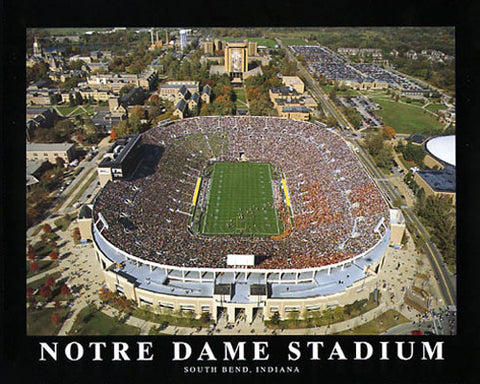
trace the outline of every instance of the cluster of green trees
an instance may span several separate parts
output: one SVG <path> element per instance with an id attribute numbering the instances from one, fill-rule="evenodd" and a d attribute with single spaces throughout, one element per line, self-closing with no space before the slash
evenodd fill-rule
<path id="1" fill-rule="evenodd" d="M 213 76 L 208 80 L 203 80 L 204 83 L 209 85 L 212 87 L 211 98 L 211 103 L 209 104 L 204 103 L 200 109 L 200 116 L 217 115 L 231 115 L 235 114 L 236 108 L 235 103 L 236 95 L 230 83 L 229 76 L 225 74 L 221 76 Z"/>
<path id="2" fill-rule="evenodd" d="M 448 63 L 434 62 L 430 61 L 425 57 L 419 56 L 417 60 L 412 60 L 402 56 L 391 59 L 393 64 L 398 70 L 407 74 L 425 81 L 436 87 L 443 89 L 447 91 L 454 92 L 455 88 L 455 62 L 453 61 Z"/>
<path id="3" fill-rule="evenodd" d="M 281 85 L 281 80 L 275 75 L 279 72 L 279 68 L 269 65 L 261 67 L 263 74 L 250 77 L 245 80 L 244 83 L 246 90 L 246 95 L 249 105 L 249 114 L 254 115 L 275 116 L 276 112 L 269 98 L 269 91 L 270 89 Z"/>
<path id="4" fill-rule="evenodd" d="M 390 146 L 385 143 L 384 138 L 381 130 L 376 132 L 370 132 L 366 134 L 365 139 L 365 146 L 370 155 L 372 156 L 377 166 L 385 170 L 390 170 L 393 164 L 393 156 L 392 151 Z"/>
<path id="5" fill-rule="evenodd" d="M 396 153 L 401 153 L 406 161 L 413 161 L 419 167 L 423 169 L 424 165 L 423 161 L 426 153 L 422 146 L 415 145 L 410 142 L 406 144 L 401 139 L 395 148 Z"/>
<path id="6" fill-rule="evenodd" d="M 32 142 L 45 142 L 49 143 L 66 141 L 70 139 L 72 134 L 75 132 L 75 124 L 69 119 L 61 119 L 56 122 L 52 128 L 38 128 L 34 130 L 31 139 Z"/>
<path id="7" fill-rule="evenodd" d="M 26 76 L 27 84 L 38 81 L 43 80 L 50 82 L 50 79 L 48 75 L 49 69 L 49 65 L 46 63 L 42 62 L 38 62 L 31 67 L 27 67 L 26 70 Z"/>
<path id="8" fill-rule="evenodd" d="M 425 198 L 425 194 L 422 188 L 417 194 L 417 200 L 416 209 L 417 213 L 427 228 L 435 245 L 441 253 L 446 264 L 453 266 L 456 264 L 456 220 L 455 209 L 450 198 L 446 196 L 430 196 Z"/>
<path id="9" fill-rule="evenodd" d="M 122 137 L 131 134 L 136 134 L 141 133 L 149 129 L 157 122 L 172 117 L 173 105 L 171 102 L 161 99 L 156 95 L 154 95 L 145 102 L 145 108 L 141 105 L 136 105 L 130 110 L 128 119 L 121 121 L 118 125 L 113 128 L 116 137 Z"/>
<path id="10" fill-rule="evenodd" d="M 177 80 L 190 80 L 204 82 L 209 78 L 209 64 L 200 62 L 202 54 L 202 50 L 197 50 L 191 54 L 189 58 L 181 61 L 175 57 L 172 53 L 168 53 L 163 57 L 161 59 L 159 63 L 160 64 L 161 72 L 169 78 Z"/>
<path id="11" fill-rule="evenodd" d="M 58 188 L 63 178 L 64 170 L 63 164 L 64 164 L 63 160 L 58 157 L 55 165 L 51 165 L 41 176 L 39 182 L 31 186 L 26 198 L 26 217 L 27 227 L 30 227 L 38 223 L 42 218 L 42 217 L 52 204 L 52 200 L 50 196 L 51 192 Z"/>

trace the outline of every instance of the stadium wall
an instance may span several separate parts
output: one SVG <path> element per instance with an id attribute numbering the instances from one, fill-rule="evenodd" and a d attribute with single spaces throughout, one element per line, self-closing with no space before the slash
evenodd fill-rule
<path id="1" fill-rule="evenodd" d="M 250 322 L 254 320 L 254 314 L 261 315 L 263 320 L 268 320 L 275 312 L 279 313 L 281 319 L 288 318 L 290 311 L 299 312 L 301 316 L 312 310 L 323 310 L 337 306 L 343 306 L 351 303 L 356 300 L 367 299 L 377 285 L 377 276 L 387 250 L 390 238 L 390 230 L 387 230 L 377 244 L 366 252 L 353 259 L 332 265 L 304 270 L 267 270 L 236 268 L 185 268 L 163 265 L 147 261 L 128 254 L 117 248 L 106 240 L 93 223 L 94 242 L 98 260 L 102 268 L 107 287 L 112 291 L 121 293 L 141 306 L 147 306 L 155 312 L 174 312 L 193 311 L 198 318 L 205 312 L 209 312 L 212 318 L 217 321 L 221 309 L 226 313 L 227 321 L 235 321 L 236 310 L 243 310 L 246 316 L 246 320 Z M 249 273 L 268 274 L 283 273 L 287 274 L 293 271 L 308 271 L 317 272 L 326 270 L 331 277 L 340 276 L 346 265 L 351 265 L 356 262 L 356 267 L 363 266 L 364 270 L 364 276 L 347 287 L 340 284 L 331 292 L 327 294 L 304 293 L 299 297 L 257 297 L 251 296 L 249 302 L 233 302 L 228 299 L 224 300 L 213 294 L 213 288 L 216 278 L 221 274 L 232 272 L 240 279 L 242 274 Z M 204 278 L 203 285 L 211 285 L 211 290 L 196 296 L 192 291 L 187 294 L 157 292 L 148 288 L 148 284 L 132 274 L 114 271 L 115 267 L 123 260 L 133 262 L 138 266 L 147 264 L 151 271 L 158 268 L 173 271 L 181 271 L 183 275 L 196 271 L 202 273 L 214 271 L 214 278 L 210 280 Z M 292 286 L 297 283 L 279 280 L 278 286 Z"/>

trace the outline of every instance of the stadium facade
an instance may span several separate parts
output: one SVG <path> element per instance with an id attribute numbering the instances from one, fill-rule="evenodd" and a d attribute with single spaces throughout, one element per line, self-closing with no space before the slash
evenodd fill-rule
<path id="1" fill-rule="evenodd" d="M 360 164 L 353 151 L 338 134 L 314 124 L 281 118 L 218 116 L 186 119 L 146 131 L 138 142 L 143 155 L 134 171 L 122 179 L 109 181 L 95 198 L 92 216 L 92 232 L 98 260 L 102 268 L 107 287 L 155 311 L 193 312 L 198 317 L 207 311 L 215 321 L 223 314 L 227 316 L 227 321 L 234 321 L 241 312 L 250 323 L 257 316 L 267 320 L 277 313 L 284 319 L 292 312 L 305 313 L 349 304 L 356 300 L 366 298 L 378 287 L 377 277 L 390 241 L 390 210 L 373 181 Z M 275 200 L 280 208 L 288 208 L 292 216 L 285 218 L 284 235 L 255 238 L 251 236 L 207 236 L 191 231 L 192 218 L 208 198 L 208 182 L 198 193 L 205 165 L 217 161 L 269 161 L 281 170 Z"/>

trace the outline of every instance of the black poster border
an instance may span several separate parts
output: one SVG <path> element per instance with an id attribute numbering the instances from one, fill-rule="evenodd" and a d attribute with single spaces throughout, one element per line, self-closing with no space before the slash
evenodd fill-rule
<path id="1" fill-rule="evenodd" d="M 395 3 L 394 9 L 369 1 L 353 6 L 344 1 L 322 2 L 316 5 L 290 1 L 239 3 L 234 6 L 228 2 L 156 3 L 150 1 L 126 5 L 114 1 L 95 2 L 91 0 L 68 4 L 49 0 L 38 2 L 18 1 L 2 4 L 2 58 L 0 62 L 3 82 L 1 98 L 3 107 L 0 170 L 2 185 L 2 300 L 1 332 L 2 344 L 0 360 L 6 369 L 0 370 L 2 375 L 8 374 L 14 381 L 80 383 L 112 383 L 163 382 L 167 383 L 208 382 L 254 382 L 289 381 L 350 383 L 480 383 L 478 365 L 478 315 L 476 287 L 478 266 L 478 252 L 474 247 L 477 200 L 473 183 L 478 173 L 478 135 L 475 112 L 478 105 L 478 77 L 477 72 L 479 55 L 477 5 L 471 0 L 458 5 L 454 2 L 431 2 L 424 4 Z M 25 265 L 23 256 L 25 248 L 25 210 L 23 169 L 25 165 L 24 93 L 25 75 L 25 28 L 49 26 L 119 26 L 180 25 L 205 26 L 406 26 L 454 26 L 456 30 L 457 89 L 458 131 L 457 135 L 458 235 L 458 335 L 441 337 L 327 336 L 244 336 L 78 337 L 26 337 L 25 332 Z M 247 362 L 217 362 L 221 366 L 247 367 L 250 372 L 236 373 L 183 373 L 185 366 L 214 366 L 209 362 L 187 361 L 173 362 L 173 342 L 188 342 L 194 351 L 199 351 L 206 341 L 222 359 L 223 342 L 246 342 Z M 62 353 L 57 361 L 40 361 L 40 343 L 57 343 L 61 352 L 68 343 L 77 343 L 87 349 L 90 342 L 106 342 L 104 361 L 93 361 L 92 353 L 86 353 L 80 361 L 68 361 Z M 412 342 L 420 352 L 421 341 L 443 342 L 444 360 L 438 361 L 423 360 L 419 351 L 411 361 L 402 361 L 394 357 L 394 342 Z M 127 342 L 131 351 L 138 351 L 139 343 L 145 343 L 146 355 L 153 355 L 153 361 L 138 361 L 136 352 L 131 354 L 132 361 L 110 361 L 113 342 Z M 375 354 L 369 360 L 353 361 L 355 342 L 371 343 Z M 266 342 L 270 358 L 268 362 L 252 361 L 253 342 Z M 310 341 L 323 341 L 325 351 L 320 360 L 310 360 L 306 344 Z M 256 366 L 298 367 L 299 372 L 255 373 Z M 288 344 L 293 342 L 301 345 L 302 357 L 296 362 L 288 361 Z M 339 344 L 348 357 L 347 361 L 327 360 L 335 343 Z M 379 360 L 381 342 L 390 342 L 390 361 Z"/>

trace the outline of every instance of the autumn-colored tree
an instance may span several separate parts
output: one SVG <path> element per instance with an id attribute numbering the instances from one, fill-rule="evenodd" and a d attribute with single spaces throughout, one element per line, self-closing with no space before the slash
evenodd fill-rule
<path id="1" fill-rule="evenodd" d="M 35 272 L 39 270 L 39 266 L 38 262 L 34 261 L 31 263 L 30 264 L 30 270 L 33 272 Z"/>
<path id="2" fill-rule="evenodd" d="M 27 297 L 31 297 L 33 296 L 33 292 L 34 292 L 33 288 L 29 286 L 27 286 L 26 289 L 26 295 Z"/>
<path id="3" fill-rule="evenodd" d="M 61 294 L 64 295 L 68 295 L 70 294 L 70 290 L 68 286 L 64 284 L 61 287 Z"/>
<path id="4" fill-rule="evenodd" d="M 33 248 L 30 248 L 30 246 L 27 252 L 27 258 L 32 261 L 34 261 L 36 258 L 36 253 Z"/>
<path id="5" fill-rule="evenodd" d="M 154 106 L 158 105 L 160 101 L 160 99 L 158 95 L 155 94 L 153 95 L 149 98 L 148 103 L 149 105 Z"/>
<path id="6" fill-rule="evenodd" d="M 396 136 L 396 132 L 393 127 L 387 126 L 383 126 L 382 129 L 382 134 L 384 139 L 388 139 L 389 140 Z"/>
<path id="7" fill-rule="evenodd" d="M 105 301 L 109 301 L 113 298 L 113 294 L 112 291 L 109 290 L 103 286 L 102 286 L 99 293 L 100 298 Z"/>
<path id="8" fill-rule="evenodd" d="M 52 314 L 51 319 L 51 323 L 54 324 L 58 324 L 59 320 L 59 315 L 55 312 L 53 313 Z"/>
<path id="9" fill-rule="evenodd" d="M 112 129 L 110 132 L 110 140 L 113 141 L 117 140 L 117 137 L 115 131 Z"/>
<path id="10" fill-rule="evenodd" d="M 73 235 L 74 242 L 78 244 L 80 242 L 81 238 L 81 236 L 80 231 L 78 227 L 77 227 L 75 228 L 74 228 L 72 237 Z"/>
<path id="11" fill-rule="evenodd" d="M 54 250 L 52 250 L 49 255 L 51 260 L 57 260 L 59 256 L 58 254 L 59 253 Z"/>
<path id="12" fill-rule="evenodd" d="M 40 289 L 40 290 L 39 294 L 43 297 L 47 298 L 51 296 L 51 288 L 49 286 L 45 285 L 43 285 Z"/>
<path id="13" fill-rule="evenodd" d="M 145 110 L 139 105 L 134 105 L 129 113 L 129 118 L 135 118 L 144 119 L 145 117 Z"/>
<path id="14" fill-rule="evenodd" d="M 45 286 L 52 287 L 55 285 L 55 280 L 52 276 L 48 276 L 46 280 L 45 281 Z"/>
<path id="15" fill-rule="evenodd" d="M 52 229 L 50 225 L 48 224 L 44 224 L 42 228 L 44 233 L 51 233 L 52 231 Z"/>

